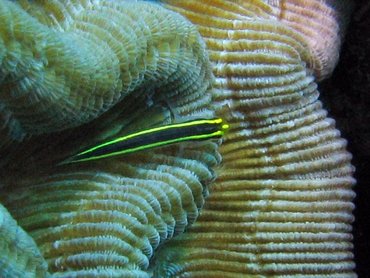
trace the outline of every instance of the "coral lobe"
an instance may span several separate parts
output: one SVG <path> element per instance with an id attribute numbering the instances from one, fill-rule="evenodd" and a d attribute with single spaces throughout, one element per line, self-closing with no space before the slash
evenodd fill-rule
<path id="1" fill-rule="evenodd" d="M 1 202 L 24 230 L 23 237 L 31 249 L 23 254 L 31 264 L 17 261 L 16 256 L 5 255 L 1 262 L 5 267 L 0 274 L 26 273 L 30 276 L 83 277 L 91 276 L 108 277 L 259 277 L 264 276 L 283 277 L 354 277 L 351 228 L 354 197 L 351 158 L 333 120 L 329 118 L 320 101 L 315 81 L 330 74 L 338 58 L 342 26 L 336 8 L 321 0 L 308 1 L 300 0 L 278 1 L 193 1 L 165 0 L 163 5 L 142 2 L 118 1 L 0 1 L 0 93 Z M 197 118 L 211 118 L 217 116 L 225 119 L 231 126 L 219 149 L 217 142 L 188 142 L 104 161 L 95 161 L 87 164 L 55 166 L 58 161 L 102 140 L 148 127 Z M 11 243 L 8 232 L 0 222 L 1 250 L 7 250 Z M 3 208 L 0 217 L 15 222 Z M 18 247 L 12 253 L 22 254 L 22 248 Z"/>

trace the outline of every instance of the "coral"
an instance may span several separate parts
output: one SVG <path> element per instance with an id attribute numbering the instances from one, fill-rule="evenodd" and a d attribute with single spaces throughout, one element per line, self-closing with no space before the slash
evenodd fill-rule
<path id="1" fill-rule="evenodd" d="M 309 67 L 313 69 L 317 81 L 327 78 L 332 72 L 338 61 L 341 42 L 344 36 L 350 13 L 352 6 L 352 2 L 348 1 L 317 0 L 313 1 L 307 0 L 268 0 L 267 3 L 271 4 L 273 10 L 272 15 L 278 20 L 296 31 L 303 36 L 310 52 L 310 56 Z"/>
<path id="2" fill-rule="evenodd" d="M 35 241 L 47 263 L 49 272 L 57 277 L 86 276 L 112 277 L 133 276 L 148 276 L 147 269 L 154 250 L 162 243 L 180 233 L 196 219 L 206 196 L 208 183 L 215 178 L 211 169 L 220 161 L 216 142 L 187 143 L 112 159 L 77 165 L 56 166 L 61 160 L 91 144 L 139 129 L 192 118 L 209 118 L 215 115 L 209 108 L 211 97 L 209 87 L 212 80 L 211 68 L 204 45 L 196 28 L 179 15 L 154 4 L 104 1 L 22 1 L 18 3 L 0 1 L 1 34 L 1 108 L 2 127 L 1 188 L 0 199 L 20 225 Z M 24 267 L 20 264 L 13 266 L 13 272 L 21 271 Z"/>
<path id="3" fill-rule="evenodd" d="M 160 251 L 154 271 L 158 277 L 238 277 L 242 275 L 250 277 L 272 276 L 297 277 L 355 277 L 353 263 L 351 226 L 354 194 L 351 188 L 355 182 L 352 176 L 351 156 L 346 150 L 346 141 L 340 138 L 340 134 L 322 106 L 311 69 L 307 65 L 315 65 L 312 60 L 311 42 L 283 21 L 276 21 L 274 9 L 258 1 L 249 2 L 247 10 L 259 10 L 253 15 L 243 11 L 245 2 L 227 1 L 177 1 L 167 0 L 168 7 L 186 16 L 195 24 L 206 42 L 215 77 L 214 106 L 218 114 L 230 123 L 231 128 L 220 149 L 223 161 L 216 180 L 210 188 L 210 194 L 198 220 L 183 234 L 173 240 Z M 339 50 L 333 49 L 334 56 Z"/>
<path id="4" fill-rule="evenodd" d="M 152 275 L 159 277 L 259 277 L 263 276 L 354 277 L 351 235 L 353 187 L 351 156 L 345 149 L 347 145 L 319 101 L 315 79 L 327 76 L 335 65 L 340 44 L 339 14 L 323 0 L 313 0 L 311 7 L 302 8 L 307 1 L 285 1 L 165 0 L 167 9 L 156 4 L 126 1 L 0 1 L 0 69 L 1 169 L 0 200 L 19 224 L 35 241 L 53 276 L 146 277 Z M 73 165 L 55 166 L 63 159 L 98 142 L 142 128 L 200 117 L 212 117 L 216 115 L 227 120 L 231 127 L 220 149 L 223 161 L 217 168 L 221 159 L 216 142 L 186 143 L 117 158 Z M 305 28 L 294 14 L 305 12 L 306 21 L 330 22 L 331 28 Z M 7 271 L 24 271 L 24 263 L 11 263 Z M 320 46 L 322 32 L 333 35 Z M 36 274 L 29 269 L 30 278 Z"/>
<path id="5" fill-rule="evenodd" d="M 370 86 L 370 57 L 367 53 L 367 49 L 370 42 L 370 1 L 356 1 L 356 10 L 352 16 L 353 20 L 349 26 L 338 66 L 334 72 L 332 78 L 326 81 L 325 84 L 320 84 L 321 98 L 328 111 L 336 120 L 337 126 L 343 136 L 348 139 L 348 148 L 354 156 L 352 162 L 356 168 L 355 177 L 357 181 L 355 191 L 357 196 L 355 200 L 356 206 L 354 214 L 356 220 L 353 226 L 354 246 L 354 250 L 356 266 L 356 274 L 360 277 L 366 277 L 370 271 L 370 243 L 367 238 L 370 233 L 370 219 L 367 214 L 370 209 L 369 197 L 370 199 L 370 190 L 369 186 L 370 174 L 368 170 L 370 165 L 370 125 L 368 124 L 370 120 L 370 100 L 369 96 Z"/>
<path id="6" fill-rule="evenodd" d="M 0 203 L 0 248 L 1 252 L 0 259 L 0 277 L 47 277 L 47 266 L 46 262 L 41 255 L 34 241 L 16 222 L 5 208 Z"/>
<path id="7" fill-rule="evenodd" d="M 2 93 L 0 98 L 2 117 L 9 122 L 3 128 L 9 129 L 11 138 L 25 134 L 48 133 L 78 126 L 94 119 L 122 100 L 135 89 L 159 90 L 163 87 L 173 90 L 172 95 L 165 95 L 173 109 L 180 109 L 175 96 L 182 95 L 181 111 L 173 111 L 182 115 L 185 111 L 194 110 L 208 101 L 202 94 L 209 85 L 210 69 L 206 67 L 208 61 L 197 33 L 177 15 L 169 12 L 165 13 L 157 5 L 123 2 L 70 2 L 50 1 L 46 4 L 23 1 L 18 4 L 2 0 L 1 5 L 1 16 L 3 20 L 0 47 L 2 51 L 0 56 Z M 192 95 L 191 103 L 184 95 L 197 91 L 199 95 Z M 136 13 L 137 9 L 141 12 L 140 16 Z M 185 80 L 192 83 L 188 85 Z"/>

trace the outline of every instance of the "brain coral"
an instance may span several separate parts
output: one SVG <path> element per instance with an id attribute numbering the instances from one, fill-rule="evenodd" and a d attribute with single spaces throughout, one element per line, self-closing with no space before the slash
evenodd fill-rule
<path id="1" fill-rule="evenodd" d="M 28 276 L 85 277 L 144 277 L 152 275 L 159 277 L 224 277 L 256 276 L 354 277 L 351 240 L 353 168 L 343 139 L 319 101 L 315 77 L 319 79 L 329 75 L 337 60 L 342 25 L 338 11 L 323 1 L 275 1 L 166 1 L 165 7 L 156 4 L 126 1 L 0 1 L 0 75 L 1 201 L 18 223 L 18 227 L 4 207 L 0 216 L 13 226 L 0 225 L 1 244 L 2 256 L 0 274 L 23 273 Z M 55 166 L 60 160 L 92 144 L 138 129 L 195 118 L 209 118 L 215 115 L 224 117 L 232 127 L 218 152 L 218 142 L 184 143 L 133 155 L 83 164 Z M 14 246 L 14 228 L 22 244 Z M 300 13 L 312 24 L 302 24 Z M 326 24 L 313 24 L 320 19 Z M 321 34 L 331 34 L 323 39 Z"/>
<path id="2" fill-rule="evenodd" d="M 220 149 L 224 161 L 200 217 L 186 232 L 165 246 L 158 259 L 157 273 L 164 276 L 237 277 L 241 274 L 251 276 L 289 276 L 304 275 L 308 277 L 329 276 L 354 276 L 352 259 L 351 228 L 354 192 L 350 189 L 354 182 L 351 176 L 353 168 L 350 164 L 351 155 L 345 151 L 346 144 L 318 100 L 318 94 L 312 73 L 324 77 L 332 66 L 331 57 L 327 58 L 321 49 L 331 45 L 338 45 L 339 33 L 325 38 L 321 45 L 316 43 L 313 51 L 310 46 L 322 31 L 305 32 L 289 13 L 289 5 L 298 10 L 302 10 L 306 1 L 288 1 L 270 6 L 261 1 L 206 1 L 200 4 L 195 1 L 169 1 L 169 7 L 187 17 L 195 24 L 206 42 L 216 79 L 214 83 L 215 92 L 214 102 L 220 114 L 230 123 L 232 128 Z M 336 13 L 321 1 L 311 1 L 317 15 L 321 10 L 326 22 L 336 22 L 330 16 Z M 285 18 L 289 18 L 289 24 L 285 24 Z M 307 39 L 307 33 L 315 37 Z M 334 56 L 338 50 L 333 48 Z M 282 9 L 278 13 L 276 6 Z M 302 32 L 297 32 L 292 26 Z"/>
<path id="3" fill-rule="evenodd" d="M 1 200 L 22 227 L 33 237 L 48 265 L 48 270 L 56 276 L 87 275 L 113 276 L 132 275 L 144 275 L 154 251 L 160 243 L 184 231 L 185 227 L 194 221 L 207 193 L 206 185 L 215 177 L 211 170 L 220 160 L 216 143 L 208 141 L 197 144 L 184 144 L 117 159 L 73 166 L 56 167 L 57 162 L 87 145 L 119 134 L 176 120 L 182 121 L 191 118 L 212 117 L 214 112 L 209 109 L 211 98 L 209 89 L 212 78 L 208 57 L 197 29 L 182 17 L 156 5 L 122 2 L 19 2 L 1 1 L 2 34 L 1 41 L 1 91 L 2 143 Z M 8 264 L 17 265 L 10 256 Z M 98 116 L 99 121 L 90 121 Z M 25 268 L 19 262 L 18 268 Z"/>

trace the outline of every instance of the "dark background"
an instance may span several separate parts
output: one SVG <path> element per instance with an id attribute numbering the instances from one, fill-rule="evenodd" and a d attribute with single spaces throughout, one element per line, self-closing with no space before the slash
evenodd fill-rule
<path id="1" fill-rule="evenodd" d="M 337 127 L 341 132 L 343 137 L 348 140 L 348 150 L 353 154 L 353 158 L 352 162 L 356 168 L 355 176 L 357 183 L 354 189 L 357 195 L 354 201 L 356 206 L 354 213 L 355 217 L 355 221 L 353 227 L 354 243 L 355 247 L 354 251 L 356 264 L 356 271 L 359 277 L 370 277 L 370 242 L 369 238 L 370 232 L 370 169 L 370 0 L 363 0 L 361 1 L 356 1 L 356 6 L 346 33 L 339 62 L 331 78 L 325 81 L 320 84 L 321 99 L 330 116 L 336 120 Z"/>

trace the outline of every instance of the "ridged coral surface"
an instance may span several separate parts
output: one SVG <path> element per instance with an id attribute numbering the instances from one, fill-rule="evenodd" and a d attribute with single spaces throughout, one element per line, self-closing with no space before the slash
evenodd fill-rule
<path id="1" fill-rule="evenodd" d="M 81 125 L 94 119 L 120 101 L 135 89 L 143 88 L 147 91 L 164 87 L 174 91 L 165 98 L 176 110 L 178 105 L 174 96 L 182 93 L 182 110 L 196 110 L 199 105 L 195 100 L 206 98 L 198 96 L 208 87 L 210 71 L 204 65 L 207 59 L 199 42 L 199 34 L 177 14 L 166 12 L 155 5 L 122 1 L 115 2 L 105 1 L 49 1 L 45 3 L 21 1 L 18 5 L 7 1 L 2 1 L 0 10 L 2 18 L 2 36 L 0 42 L 1 88 L 3 92 L 0 97 L 2 118 L 9 120 L 4 128 L 12 130 L 9 136 L 16 138 L 24 134 L 48 133 Z M 184 94 L 197 91 L 198 95 L 194 95 L 191 104 Z M 205 79 L 203 84 L 199 82 L 198 77 Z"/>
<path id="2" fill-rule="evenodd" d="M 0 248 L 1 252 L 0 257 L 0 277 L 43 277 L 47 271 L 47 264 L 34 241 L 17 223 L 3 206 L 0 204 Z"/>
<path id="3" fill-rule="evenodd" d="M 43 267 L 43 260 L 37 260 L 32 265 L 44 271 L 37 276 L 51 274 L 59 277 L 355 277 L 351 240 L 353 168 L 350 164 L 351 155 L 345 150 L 346 143 L 320 103 L 314 75 L 320 78 L 327 75 L 335 64 L 339 43 L 335 10 L 323 1 L 315 0 L 305 9 L 304 1 L 194 1 L 163 1 L 172 12 L 156 4 L 127 1 L 0 1 L 0 93 L 0 152 L 0 200 L 19 224 L 34 240 L 48 265 L 48 274 Z M 63 159 L 96 143 L 143 128 L 201 117 L 208 118 L 216 115 L 225 119 L 231 127 L 220 149 L 222 165 L 217 142 L 189 142 L 132 155 L 82 164 L 55 166 Z M 328 38 L 332 52 L 315 43 L 320 33 L 314 25 L 306 31 L 294 15 L 303 12 L 310 23 L 320 18 L 334 28 L 327 32 L 337 34 Z M 7 271 L 24 271 L 24 263 L 13 259 Z M 4 228 L 0 227 L 1 242 L 5 239 Z M 34 269 L 27 268 L 31 277 L 36 275 Z"/>
<path id="4" fill-rule="evenodd" d="M 185 143 L 129 156 L 77 165 L 57 166 L 58 162 L 87 146 L 134 131 L 177 121 L 213 117 L 214 112 L 208 108 L 211 100 L 209 89 L 212 79 L 210 64 L 201 38 L 195 27 L 182 17 L 157 5 L 127 2 L 95 1 L 74 1 L 20 2 L 0 1 L 1 34 L 1 102 L 2 127 L 1 188 L 0 199 L 18 222 L 33 238 L 48 264 L 48 272 L 57 277 L 135 277 L 148 276 L 149 261 L 158 245 L 180 233 L 196 219 L 207 194 L 207 185 L 215 178 L 211 168 L 220 162 L 216 142 Z M 15 260 L 12 265 L 14 273 L 24 270 L 23 262 Z M 43 277 L 30 268 L 29 276 Z"/>
<path id="5" fill-rule="evenodd" d="M 345 29 L 352 6 L 350 1 L 316 0 L 267 0 L 266 2 L 272 6 L 272 15 L 279 21 L 290 27 L 303 36 L 310 52 L 311 61 L 309 62 L 315 73 L 316 80 L 321 80 L 328 77 L 332 72 L 338 61 L 341 41 L 343 38 Z"/>
<path id="6" fill-rule="evenodd" d="M 187 17 L 195 24 L 206 42 L 216 79 L 214 83 L 214 108 L 230 123 L 231 128 L 220 149 L 223 161 L 200 216 L 194 225 L 162 249 L 158 257 L 155 271 L 158 277 L 259 277 L 263 276 L 284 277 L 355 277 L 351 240 L 352 205 L 354 180 L 351 176 L 353 168 L 350 164 L 351 155 L 345 150 L 346 144 L 318 100 L 318 91 L 311 71 L 307 66 L 311 59 L 310 42 L 289 26 L 269 16 L 274 10 L 262 2 L 222 1 L 169 1 L 169 7 Z M 251 16 L 250 10 L 258 11 Z"/>

